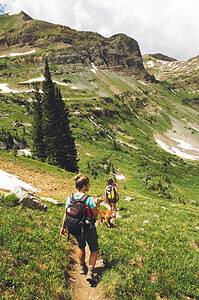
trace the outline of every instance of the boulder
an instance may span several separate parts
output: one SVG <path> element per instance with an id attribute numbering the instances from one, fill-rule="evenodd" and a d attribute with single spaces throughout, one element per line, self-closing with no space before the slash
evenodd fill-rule
<path id="1" fill-rule="evenodd" d="M 27 191 L 27 190 L 21 187 L 18 187 L 14 189 L 14 191 L 15 195 L 19 198 L 18 203 L 25 207 L 30 208 L 42 210 L 47 210 L 47 206 L 45 204 L 41 203 L 41 199 L 39 197 L 35 196 L 34 192 Z"/>
<path id="2" fill-rule="evenodd" d="M 39 198 L 35 196 L 30 193 L 27 193 L 19 199 L 19 204 L 23 204 L 21 205 L 27 208 L 30 208 L 42 210 L 47 211 L 47 206 L 44 204 L 42 204 Z"/>

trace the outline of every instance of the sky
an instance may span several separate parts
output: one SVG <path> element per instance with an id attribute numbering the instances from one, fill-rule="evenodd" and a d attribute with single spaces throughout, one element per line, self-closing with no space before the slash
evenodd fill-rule
<path id="1" fill-rule="evenodd" d="M 140 46 L 142 54 L 149 53 L 162 53 L 180 60 L 185 60 L 193 57 L 199 55 L 199 23 L 198 19 L 199 7 L 199 0 L 104 0 L 15 0 L 0 0 L 0 13 L 5 12 L 16 13 L 22 10 L 29 14 L 32 18 L 48 21 L 54 23 L 65 25 L 78 30 L 94 31 L 108 37 L 116 33 L 124 33 L 137 40 Z"/>

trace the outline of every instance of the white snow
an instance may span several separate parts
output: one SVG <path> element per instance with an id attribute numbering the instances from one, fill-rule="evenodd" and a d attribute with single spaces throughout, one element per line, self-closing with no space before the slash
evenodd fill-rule
<path id="1" fill-rule="evenodd" d="M 199 151 L 199 149 L 194 147 L 190 144 L 182 140 L 174 139 L 172 139 L 179 143 L 177 146 L 180 148 L 187 150 L 192 150 Z"/>
<path id="2" fill-rule="evenodd" d="M 34 50 L 33 50 L 26 52 L 16 53 L 12 53 L 5 55 L 0 56 L 0 58 L 13 57 L 27 55 L 32 54 L 36 52 L 35 48 Z"/>
<path id="3" fill-rule="evenodd" d="M 33 89 L 29 90 L 16 90 L 9 88 L 7 83 L 0 83 L 0 88 L 1 92 L 0 93 L 28 93 L 34 91 Z"/>
<path id="4" fill-rule="evenodd" d="M 92 69 L 89 69 L 95 74 L 97 73 L 95 72 L 99 69 L 93 64 L 95 63 L 91 63 L 92 67 Z"/>
<path id="5" fill-rule="evenodd" d="M 88 117 L 88 118 L 90 121 L 91 122 L 98 128 L 102 130 L 103 130 L 103 128 L 92 120 L 91 117 Z"/>
<path id="6" fill-rule="evenodd" d="M 68 86 L 68 84 L 66 83 L 55 80 L 52 81 L 59 85 L 64 86 Z"/>
<path id="7" fill-rule="evenodd" d="M 172 154 L 174 154 L 182 158 L 186 159 L 195 160 L 199 160 L 199 156 L 192 155 L 184 152 L 177 148 L 172 146 L 173 147 L 171 147 L 159 139 L 155 138 L 155 140 L 160 147 L 164 150 Z M 181 147 L 181 149 L 183 145 L 183 149 L 190 150 L 190 146 L 189 144 L 183 141 L 181 141 L 181 144 L 179 144 Z M 188 147 L 188 145 L 189 145 L 189 149 L 185 148 L 185 146 Z M 193 150 L 193 146 L 191 149 L 192 150 Z"/>
<path id="8" fill-rule="evenodd" d="M 19 149 L 17 152 L 18 155 L 20 156 L 31 157 L 32 155 L 31 151 L 29 150 L 31 149 L 26 148 L 28 149 Z"/>
<path id="9" fill-rule="evenodd" d="M 36 82 L 42 82 L 46 79 L 42 76 L 41 77 L 33 78 L 26 81 L 20 82 L 22 84 L 30 84 Z M 53 79 L 53 82 L 59 85 L 66 86 L 68 86 L 68 84 L 63 82 L 58 81 Z"/>
<path id="10" fill-rule="evenodd" d="M 143 226 L 145 224 L 149 224 L 150 222 L 148 219 L 143 221 Z"/>
<path id="11" fill-rule="evenodd" d="M 44 77 L 42 75 L 41 77 L 33 78 L 23 82 L 19 82 L 22 84 L 24 84 L 36 82 L 40 82 L 44 81 Z"/>
<path id="12" fill-rule="evenodd" d="M 117 180 L 126 180 L 126 177 L 122 174 L 116 174 L 116 176 L 115 176 Z"/>
<path id="13" fill-rule="evenodd" d="M 192 128 L 199 132 L 199 128 L 197 128 L 193 126 L 192 127 Z"/>
<path id="14" fill-rule="evenodd" d="M 28 191 L 36 192 L 38 190 L 32 186 L 31 185 L 26 183 L 19 179 L 17 178 L 19 177 L 12 174 L 8 173 L 4 171 L 0 170 L 0 188 L 14 192 L 16 188 L 20 187 Z"/>
<path id="15" fill-rule="evenodd" d="M 127 146 L 136 150 L 139 150 L 137 149 L 139 148 L 134 145 L 127 142 L 125 142 L 119 139 L 116 139 L 116 141 L 117 141 L 122 145 L 123 145 Z"/>
<path id="16" fill-rule="evenodd" d="M 171 88 L 171 92 L 175 94 L 177 93 Z"/>
<path id="17" fill-rule="evenodd" d="M 149 68 L 153 68 L 154 66 L 154 62 L 152 60 L 150 61 L 145 62 L 147 63 L 147 67 Z"/>

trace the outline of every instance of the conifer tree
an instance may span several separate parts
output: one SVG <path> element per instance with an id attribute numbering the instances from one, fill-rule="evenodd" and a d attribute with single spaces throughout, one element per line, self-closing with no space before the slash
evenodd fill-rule
<path id="1" fill-rule="evenodd" d="M 59 137 L 59 146 L 57 149 L 57 161 L 59 165 L 63 167 L 66 166 L 68 170 L 74 172 L 78 170 L 77 163 L 77 153 L 74 138 L 71 131 L 70 127 L 69 118 L 69 112 L 67 108 L 65 107 L 60 90 L 56 87 L 57 110 L 57 115 L 58 123 L 57 134 Z"/>
<path id="2" fill-rule="evenodd" d="M 61 93 L 60 91 L 52 81 L 47 59 L 46 58 L 45 64 L 44 75 L 45 79 L 43 83 L 42 118 L 43 137 L 44 147 L 45 154 L 47 162 L 51 164 L 58 165 L 70 171 L 74 172 L 78 170 L 77 163 L 77 153 L 75 144 L 70 127 L 68 112 L 65 108 Z"/>
<path id="3" fill-rule="evenodd" d="M 33 103 L 33 119 L 32 134 L 33 146 L 32 148 L 33 156 L 39 158 L 39 159 L 43 159 L 45 158 L 44 147 L 43 139 L 42 122 L 42 98 L 40 93 L 39 92 L 37 84 L 35 87 L 35 100 Z"/>
<path id="4" fill-rule="evenodd" d="M 45 154 L 47 162 L 48 162 L 55 165 L 57 164 L 56 157 L 56 150 L 58 142 L 57 131 L 57 117 L 56 119 L 57 111 L 56 102 L 55 87 L 53 82 L 52 81 L 47 59 L 45 60 L 44 75 L 45 80 L 43 81 L 42 88 L 43 92 L 42 103 L 42 119 L 43 137 Z"/>

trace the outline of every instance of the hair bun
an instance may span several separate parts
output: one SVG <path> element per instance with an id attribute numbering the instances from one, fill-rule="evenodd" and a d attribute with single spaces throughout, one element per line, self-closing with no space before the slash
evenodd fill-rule
<path id="1" fill-rule="evenodd" d="M 78 181 L 82 176 L 83 175 L 79 174 L 78 175 L 74 177 L 75 181 Z"/>

